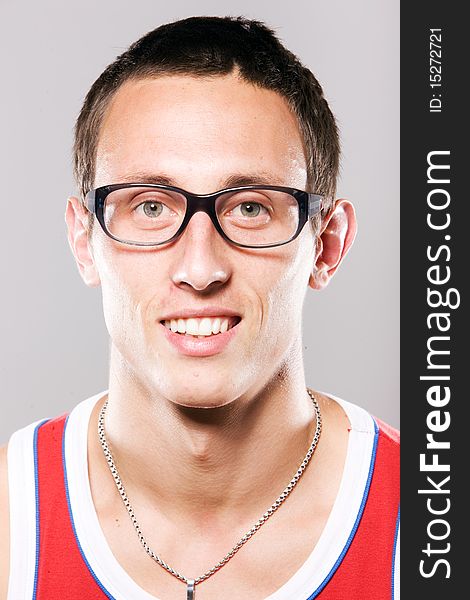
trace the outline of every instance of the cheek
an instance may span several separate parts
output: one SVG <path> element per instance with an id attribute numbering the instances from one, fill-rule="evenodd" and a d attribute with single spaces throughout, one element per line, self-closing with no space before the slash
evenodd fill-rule
<path id="1" fill-rule="evenodd" d="M 286 314 L 298 314 L 303 302 L 308 285 L 309 276 L 311 272 L 311 266 L 313 258 L 313 254 L 309 249 L 302 246 L 296 248 L 293 243 L 292 251 L 285 256 L 283 262 L 283 267 L 277 278 L 273 282 L 270 297 L 272 302 L 276 301 L 278 308 Z"/>
<path id="2" fill-rule="evenodd" d="M 111 276 L 102 279 L 102 297 L 104 318 L 109 335 L 115 344 L 123 350 L 123 343 L 128 347 L 132 338 L 132 332 L 136 331 L 138 327 L 138 317 L 139 313 L 135 298 L 132 292 L 132 287 L 122 279 Z"/>
<path id="3" fill-rule="evenodd" d="M 139 256 L 134 252 L 116 251 L 108 246 L 98 251 L 96 256 L 101 282 L 104 317 L 108 331 L 113 341 L 118 342 L 118 338 L 128 343 L 134 338 L 134 334 L 142 328 L 142 324 L 147 313 L 147 307 L 152 296 L 154 285 L 157 285 L 155 274 L 149 268 L 145 268 L 144 263 L 145 256 Z"/>
<path id="4" fill-rule="evenodd" d="M 254 289 L 258 289 L 259 298 L 263 308 L 264 323 L 270 330 L 269 337 L 275 344 L 277 339 L 289 338 L 288 331 L 295 332 L 301 326 L 303 302 L 306 294 L 313 256 L 311 245 L 298 244 L 294 243 L 286 245 L 283 251 L 269 261 L 261 268 L 257 270 L 256 277 L 253 281 Z M 259 287 L 262 282 L 262 288 Z"/>

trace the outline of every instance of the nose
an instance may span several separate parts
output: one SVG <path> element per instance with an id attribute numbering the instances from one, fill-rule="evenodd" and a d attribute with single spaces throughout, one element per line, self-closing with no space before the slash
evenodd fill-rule
<path id="1" fill-rule="evenodd" d="M 209 216 L 202 211 L 198 211 L 191 218 L 185 230 L 176 243 L 176 256 L 172 271 L 171 278 L 174 283 L 179 286 L 186 284 L 199 292 L 213 287 L 217 284 L 223 284 L 229 279 L 231 272 L 228 256 L 228 243 L 220 235 L 215 228 Z"/>

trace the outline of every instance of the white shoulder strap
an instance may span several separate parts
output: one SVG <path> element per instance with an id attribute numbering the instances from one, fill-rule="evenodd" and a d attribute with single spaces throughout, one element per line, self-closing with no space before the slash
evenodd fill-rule
<path id="1" fill-rule="evenodd" d="M 17 600 L 21 598 L 33 598 L 36 572 L 37 538 L 37 530 L 35 448 L 36 434 L 38 426 L 45 421 L 41 420 L 15 432 L 9 440 L 7 453 L 10 515 L 10 574 L 7 600 Z"/>

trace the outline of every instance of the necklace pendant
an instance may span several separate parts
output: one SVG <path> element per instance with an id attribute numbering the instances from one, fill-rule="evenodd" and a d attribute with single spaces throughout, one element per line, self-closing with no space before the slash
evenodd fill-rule
<path id="1" fill-rule="evenodd" d="M 189 579 L 188 581 L 187 579 L 187 600 L 195 600 L 195 583 L 193 579 Z"/>

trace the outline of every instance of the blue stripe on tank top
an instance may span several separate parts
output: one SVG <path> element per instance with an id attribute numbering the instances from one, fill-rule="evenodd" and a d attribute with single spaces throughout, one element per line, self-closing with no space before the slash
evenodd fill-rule
<path id="1" fill-rule="evenodd" d="M 33 587 L 33 600 L 36 600 L 37 594 L 37 586 L 39 563 L 40 537 L 39 501 L 39 489 L 38 466 L 37 445 L 38 431 L 41 426 L 50 419 L 43 419 L 35 428 L 33 438 L 33 447 L 34 469 L 35 502 L 36 528 L 36 538 L 35 561 L 34 586 Z"/>
<path id="2" fill-rule="evenodd" d="M 62 445 L 62 459 L 64 476 L 65 488 L 68 510 L 71 523 L 75 539 L 82 558 L 94 580 L 103 593 L 111 600 L 117 600 L 107 590 L 101 582 L 93 570 L 86 557 L 81 546 L 76 530 L 71 507 L 69 494 L 67 472 L 65 457 L 65 435 L 69 417 L 67 416 L 64 426 Z"/>
<path id="3" fill-rule="evenodd" d="M 394 600 L 395 598 L 395 570 L 396 554 L 398 535 L 399 528 L 400 522 L 400 507 L 399 507 L 397 516 L 395 533 L 393 549 L 392 564 L 392 593 L 391 598 Z"/>
<path id="4" fill-rule="evenodd" d="M 312 600 L 323 590 L 335 573 L 342 561 L 354 537 L 360 523 L 369 491 L 375 464 L 377 446 L 379 430 L 374 419 L 374 427 L 375 431 L 374 440 L 368 476 L 361 503 L 355 522 L 347 541 L 340 555 L 330 571 L 323 581 L 311 595 L 306 600 Z"/>

